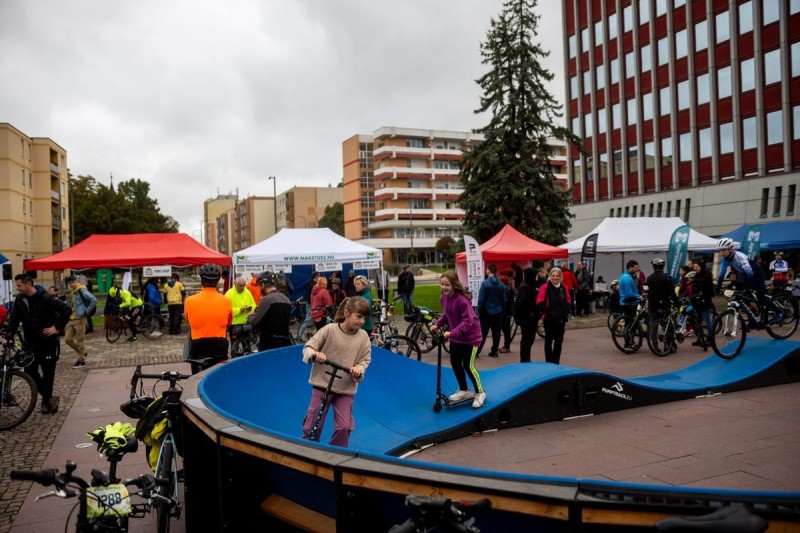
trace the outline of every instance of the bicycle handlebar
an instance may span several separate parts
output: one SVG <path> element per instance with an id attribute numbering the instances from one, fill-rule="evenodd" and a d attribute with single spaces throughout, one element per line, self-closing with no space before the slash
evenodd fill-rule
<path id="1" fill-rule="evenodd" d="M 316 354 L 310 358 L 313 363 L 328 365 L 338 370 L 340 370 L 348 374 L 350 373 L 350 367 L 347 367 L 333 361 L 327 360 L 321 363 L 317 363 L 316 358 Z"/>

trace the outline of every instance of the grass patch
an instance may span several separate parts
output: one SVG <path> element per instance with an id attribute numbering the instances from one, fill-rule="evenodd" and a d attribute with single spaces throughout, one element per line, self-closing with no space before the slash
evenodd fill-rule
<path id="1" fill-rule="evenodd" d="M 413 297 L 414 306 L 424 306 L 438 312 L 442 311 L 440 302 L 441 292 L 440 285 L 438 283 L 434 284 L 416 285 Z M 394 313 L 399 316 L 403 314 L 403 304 L 402 300 L 398 300 L 394 306 Z M 377 299 L 377 293 L 373 287 L 373 298 Z"/>

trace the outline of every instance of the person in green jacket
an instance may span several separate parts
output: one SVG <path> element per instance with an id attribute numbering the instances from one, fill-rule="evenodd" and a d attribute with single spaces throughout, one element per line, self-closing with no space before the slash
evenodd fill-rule
<path id="1" fill-rule="evenodd" d="M 365 321 L 362 327 L 369 335 L 372 332 L 373 328 L 372 307 L 373 309 L 373 298 L 371 294 L 371 289 L 370 284 L 366 277 L 362 275 L 359 275 L 354 277 L 354 284 L 357 295 L 363 297 L 369 305 L 370 311 L 365 317 Z"/>
<path id="2" fill-rule="evenodd" d="M 225 293 L 226 297 L 231 300 L 233 311 L 233 318 L 232 325 L 243 325 L 247 324 L 248 315 L 255 309 L 256 305 L 255 301 L 251 292 L 246 289 L 247 281 L 244 277 L 239 277 L 234 281 L 234 286 Z"/>
<path id="3" fill-rule="evenodd" d="M 127 340 L 130 342 L 137 342 L 136 319 L 142 310 L 143 304 L 142 300 L 133 296 L 130 291 L 123 289 L 119 289 L 115 287 L 111 287 L 108 293 L 111 298 L 115 298 L 119 294 L 121 301 L 119 308 L 121 313 L 129 314 L 128 319 L 131 335 Z"/>

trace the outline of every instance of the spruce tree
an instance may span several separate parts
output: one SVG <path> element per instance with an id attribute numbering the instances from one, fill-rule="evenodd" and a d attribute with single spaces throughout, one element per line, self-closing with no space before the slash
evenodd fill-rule
<path id="1" fill-rule="evenodd" d="M 492 237 L 507 223 L 532 238 L 551 244 L 562 244 L 570 228 L 569 193 L 561 191 L 547 162 L 554 153 L 547 140 L 553 138 L 576 144 L 579 140 L 561 123 L 562 113 L 559 104 L 544 86 L 554 76 L 539 63 L 550 54 L 538 44 L 534 44 L 540 17 L 534 13 L 538 0 L 507 0 L 498 19 L 492 18 L 486 41 L 480 45 L 484 63 L 492 68 L 477 81 L 483 91 L 479 107 L 474 113 L 490 113 L 491 119 L 487 125 L 474 131 L 483 135 L 485 140 L 464 153 L 462 168 L 463 191 L 458 202 L 465 213 L 465 232 L 482 242 Z"/>

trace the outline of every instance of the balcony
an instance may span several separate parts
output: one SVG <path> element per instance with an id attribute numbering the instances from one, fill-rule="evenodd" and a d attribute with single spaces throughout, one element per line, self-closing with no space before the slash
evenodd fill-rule
<path id="1" fill-rule="evenodd" d="M 51 173 L 57 176 L 60 176 L 61 174 L 58 164 L 52 163 L 50 163 L 50 167 Z"/>
<path id="2" fill-rule="evenodd" d="M 62 225 L 61 224 L 61 217 L 59 216 L 53 216 L 52 219 L 52 228 L 60 230 Z"/>
<path id="3" fill-rule="evenodd" d="M 51 190 L 51 199 L 59 203 L 60 203 L 61 199 L 60 193 L 57 191 Z"/>
<path id="4" fill-rule="evenodd" d="M 415 221 L 434 220 L 442 220 L 463 219 L 465 213 L 460 209 L 434 209 L 388 208 L 375 211 L 375 222 L 395 220 L 396 221 L 407 221 L 411 220 Z"/>
<path id="5" fill-rule="evenodd" d="M 413 178 L 425 178 L 433 180 L 440 179 L 445 179 L 449 180 L 456 179 L 460 179 L 460 170 L 456 169 L 413 168 L 409 167 L 396 167 L 390 166 L 388 167 L 376 168 L 374 171 L 374 177 L 377 182 L 380 179 Z"/>
<path id="6" fill-rule="evenodd" d="M 63 249 L 63 245 L 61 244 L 53 244 L 52 247 L 52 252 L 55 253 L 61 252 Z"/>
<path id="7" fill-rule="evenodd" d="M 390 187 L 376 190 L 374 194 L 376 201 L 380 201 L 404 199 L 414 199 L 451 200 L 457 199 L 463 191 L 462 189 L 428 188 L 412 188 Z"/>
<path id="8" fill-rule="evenodd" d="M 450 160 L 460 160 L 463 155 L 461 149 L 443 148 L 392 146 L 384 146 L 373 150 L 373 158 L 375 161 L 400 158 L 405 159 L 427 159 Z"/>

